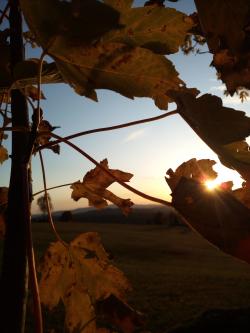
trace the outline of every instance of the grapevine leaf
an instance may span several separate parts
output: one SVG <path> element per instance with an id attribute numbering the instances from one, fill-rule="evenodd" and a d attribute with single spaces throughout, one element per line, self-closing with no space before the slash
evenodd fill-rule
<path id="1" fill-rule="evenodd" d="M 89 205 L 95 207 L 99 209 L 106 207 L 108 205 L 106 200 L 110 201 L 119 207 L 126 216 L 129 213 L 133 204 L 129 199 L 122 199 L 118 197 L 108 190 L 106 188 L 116 181 L 116 180 L 102 170 L 97 166 L 85 175 L 82 182 L 78 181 L 72 184 L 71 187 L 73 190 L 71 196 L 76 202 L 81 198 L 87 198 L 89 201 Z M 102 166 L 118 179 L 123 182 L 127 182 L 131 179 L 133 175 L 119 170 L 109 169 L 107 159 L 105 159 L 99 163 Z"/>
<path id="2" fill-rule="evenodd" d="M 53 127 L 48 121 L 44 120 L 43 120 L 39 122 L 38 135 L 36 142 L 39 145 L 45 145 L 50 142 L 51 137 L 50 133 L 55 129 L 58 127 Z M 55 153 L 58 154 L 60 154 L 60 147 L 58 144 L 47 148 L 50 149 Z"/>
<path id="3" fill-rule="evenodd" d="M 120 27 L 119 23 L 119 13 L 113 8 L 97 0 L 71 1 L 72 2 L 44 0 L 42 1 L 36 0 L 31 2 L 28 0 L 20 0 L 21 7 L 27 22 L 38 43 L 44 48 L 48 48 L 55 38 L 63 38 L 65 43 L 78 44 L 85 44 L 92 43 L 101 38 L 104 34 L 113 29 Z M 54 51 L 60 54 L 60 49 Z"/>
<path id="4" fill-rule="evenodd" d="M 202 29 L 210 50 L 214 55 L 213 64 L 216 68 L 220 76 L 220 78 L 226 85 L 228 91 L 231 95 L 241 87 L 250 88 L 250 61 L 249 34 L 250 4 L 248 0 L 239 0 L 236 6 L 230 1 L 211 0 L 213 1 L 199 0 L 195 0 Z"/>
<path id="5" fill-rule="evenodd" d="M 172 63 L 163 56 L 154 54 L 151 50 L 163 53 L 169 53 L 177 51 L 180 44 L 182 32 L 187 30 L 192 24 L 186 21 L 185 15 L 170 9 L 158 8 L 154 6 L 146 8 L 141 8 L 139 12 L 134 8 L 129 8 L 131 1 L 113 1 L 108 5 L 98 1 L 70 2 L 32 1 L 22 0 L 21 5 L 30 28 L 50 56 L 54 58 L 64 80 L 72 86 L 76 92 L 97 101 L 95 89 L 111 89 L 129 98 L 140 97 L 150 97 L 154 99 L 157 106 L 162 109 L 166 109 L 170 99 L 167 95 L 170 89 L 176 90 L 181 89 L 184 84 L 180 79 Z M 127 27 L 136 30 L 136 39 L 128 38 Z M 98 17 L 99 8 L 105 9 L 101 14 L 96 27 L 92 30 L 94 18 Z M 166 20 L 172 23 L 175 22 L 176 32 L 162 23 Z M 144 15 L 139 28 L 137 20 L 140 13 Z M 147 27 L 150 22 L 155 33 L 148 33 Z M 120 8 L 121 14 L 109 5 Z M 55 14 L 48 17 L 47 12 L 53 13 L 55 10 Z M 169 39 L 169 43 L 163 43 L 164 39 Z M 141 48 L 136 45 L 149 48 L 150 49 Z M 151 42 L 156 38 L 155 43 Z M 135 14 L 130 16 L 130 12 Z"/>
<path id="6" fill-rule="evenodd" d="M 69 55 L 66 48 L 61 52 L 60 59 L 56 59 L 58 67 L 65 81 L 75 88 L 76 92 L 89 97 L 93 95 L 95 89 L 111 89 L 129 98 L 138 97 L 150 97 L 154 99 L 157 106 L 161 109 L 166 109 L 168 104 L 171 100 L 167 95 L 169 90 L 179 90 L 185 84 L 178 78 L 178 74 L 171 62 L 163 56 L 154 54 L 149 50 L 141 48 L 132 48 L 120 43 L 101 43 L 94 46 L 82 49 L 73 49 Z M 71 62 L 64 62 L 70 56 Z"/>
<path id="7" fill-rule="evenodd" d="M 96 332 L 96 320 L 95 306 L 97 301 L 107 299 L 111 294 L 118 298 L 121 302 L 125 302 L 125 293 L 131 288 L 123 273 L 109 263 L 107 254 L 102 246 L 100 238 L 97 233 L 89 232 L 90 233 L 81 234 L 66 247 L 59 242 L 52 243 L 45 254 L 41 272 L 40 289 L 41 302 L 50 309 L 53 309 L 61 299 L 65 307 L 67 329 L 71 332 L 75 331 L 92 333 Z"/>
<path id="8" fill-rule="evenodd" d="M 104 0 L 104 3 L 109 6 L 113 7 L 115 9 L 119 12 L 121 12 L 125 10 L 130 9 L 132 5 L 134 0 Z"/>
<path id="9" fill-rule="evenodd" d="M 241 202 L 247 207 L 250 208 L 250 191 L 249 187 L 245 186 L 241 187 L 243 188 L 239 188 L 233 191 L 232 193 L 234 196 L 236 198 Z"/>
<path id="10" fill-rule="evenodd" d="M 16 83 L 15 85 L 19 87 L 23 87 L 29 85 L 35 84 L 37 83 L 37 79 L 39 64 L 39 59 L 36 59 L 32 58 L 18 63 L 17 64 L 14 69 L 14 80 Z M 54 62 L 50 63 L 45 62 L 44 60 L 42 68 L 41 79 L 42 83 L 58 83 L 63 82 L 63 81 L 62 77 L 57 68 L 56 64 Z"/>
<path id="11" fill-rule="evenodd" d="M 169 185 L 171 189 L 174 189 L 178 184 L 181 178 L 184 177 L 189 179 L 193 179 L 200 182 L 204 183 L 207 180 L 211 180 L 216 178 L 218 173 L 213 170 L 213 165 L 217 164 L 216 163 L 215 161 L 207 159 L 197 160 L 194 158 L 181 164 L 175 171 L 174 173 L 172 169 L 168 169 L 166 180 Z"/>
<path id="12" fill-rule="evenodd" d="M 4 146 L 0 145 L 0 164 L 1 164 L 6 160 L 8 159 L 8 152 L 6 148 Z"/>
<path id="13" fill-rule="evenodd" d="M 113 324 L 116 327 L 121 331 L 125 333 L 132 333 L 136 331 L 143 326 L 144 322 L 142 314 L 136 311 L 127 304 L 126 304 L 113 295 L 110 295 L 109 297 L 103 300 L 98 301 L 96 305 L 96 310 L 98 319 L 100 317 L 101 321 Z"/>
<path id="14" fill-rule="evenodd" d="M 25 90 L 25 95 L 29 97 L 34 101 L 39 99 L 38 92 L 38 88 L 34 86 L 30 85 L 32 86 L 29 86 L 25 87 L 24 92 Z M 46 99 L 42 91 L 40 93 L 40 99 Z"/>
<path id="15" fill-rule="evenodd" d="M 250 240 L 250 210 L 238 200 L 227 190 L 220 189 L 208 191 L 204 185 L 198 181 L 190 178 L 182 177 L 177 184 L 172 187 L 172 204 L 186 219 L 188 224 L 197 231 L 210 242 L 225 252 L 249 263 L 250 263 L 250 256 L 249 252 Z M 171 181 L 167 181 L 171 188 Z"/>
<path id="16" fill-rule="evenodd" d="M 175 92 L 171 96 L 174 98 L 178 106 L 178 110 L 180 114 L 191 127 L 218 155 L 222 163 L 226 166 L 238 171 L 244 179 L 250 181 L 250 155 L 249 148 L 245 140 L 246 137 L 250 135 L 250 118 L 246 116 L 244 112 L 225 107 L 222 106 L 222 102 L 219 97 L 207 94 L 197 98 L 186 92 Z"/>
<path id="17" fill-rule="evenodd" d="M 110 32 L 103 37 L 103 41 L 116 42 L 123 43 L 130 46 L 139 46 L 145 48 L 147 48 L 156 53 L 165 54 L 170 54 L 178 52 L 180 46 L 184 44 L 186 33 L 192 28 L 194 24 L 191 18 L 184 14 L 172 8 L 166 8 L 155 5 L 151 6 L 134 8 L 122 8 L 120 20 L 122 27 L 121 29 L 117 29 Z"/>

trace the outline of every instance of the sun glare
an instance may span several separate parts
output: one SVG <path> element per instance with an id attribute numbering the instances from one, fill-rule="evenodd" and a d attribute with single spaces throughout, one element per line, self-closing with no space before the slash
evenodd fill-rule
<path id="1" fill-rule="evenodd" d="M 204 181 L 206 182 L 204 183 L 206 187 L 209 191 L 211 191 L 217 188 L 218 186 L 219 185 L 217 180 L 206 180 L 208 181 Z"/>

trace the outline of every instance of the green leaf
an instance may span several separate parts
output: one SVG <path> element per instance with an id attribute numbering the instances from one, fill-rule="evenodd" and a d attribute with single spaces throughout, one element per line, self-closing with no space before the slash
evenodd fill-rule
<path id="1" fill-rule="evenodd" d="M 95 45 L 95 47 L 72 49 L 70 55 L 67 51 L 67 49 L 63 49 L 60 55 L 60 59 L 56 58 L 58 67 L 63 76 L 65 81 L 75 88 L 77 92 L 88 97 L 93 95 L 95 89 L 111 89 L 129 98 L 138 97 L 150 97 L 154 99 L 157 106 L 161 109 L 166 109 L 168 104 L 171 100 L 168 96 L 168 91 L 172 89 L 176 90 L 181 89 L 184 84 L 178 77 L 178 74 L 171 62 L 163 56 L 154 54 L 149 50 L 141 48 L 130 48 L 123 44 L 115 43 L 101 44 Z M 67 61 L 69 57 L 71 64 Z"/>
<path id="2" fill-rule="evenodd" d="M 0 146 L 0 164 L 1 164 L 8 159 L 8 152 L 6 148 L 1 145 Z"/>
<path id="3" fill-rule="evenodd" d="M 186 34 L 194 25 L 193 21 L 186 15 L 172 8 L 167 8 L 156 6 L 146 6 L 148 7 L 130 8 L 122 8 L 120 22 L 123 28 L 114 30 L 104 36 L 103 41 L 124 43 L 131 46 L 138 46 L 150 49 L 151 50 L 156 53 L 165 54 L 170 54 L 178 52 L 180 46 L 184 44 Z"/>
<path id="4" fill-rule="evenodd" d="M 207 94 L 197 98 L 190 94 L 185 92 L 174 92 L 171 96 L 174 98 L 178 106 L 178 110 L 180 114 L 197 134 L 217 153 L 222 163 L 227 166 L 239 172 L 244 179 L 250 181 L 250 167 L 249 148 L 244 139 L 250 135 L 250 118 L 246 116 L 244 112 L 225 107 L 222 106 L 222 102 L 219 97 Z"/>

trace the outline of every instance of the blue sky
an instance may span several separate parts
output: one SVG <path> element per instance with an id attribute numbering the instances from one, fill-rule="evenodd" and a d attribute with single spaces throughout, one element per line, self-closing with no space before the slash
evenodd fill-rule
<path id="1" fill-rule="evenodd" d="M 170 200 L 170 191 L 164 179 L 166 170 L 170 168 L 174 169 L 181 163 L 191 158 L 209 158 L 218 160 L 217 156 L 207 147 L 177 114 L 168 118 L 156 122 L 104 133 L 95 134 L 72 140 L 97 160 L 108 158 L 110 167 L 133 173 L 134 175 L 130 182 L 132 186 L 151 195 Z M 156 108 L 152 100 L 145 98 L 131 100 L 109 91 L 98 91 L 98 104 L 76 94 L 70 87 L 64 84 L 43 86 L 42 89 L 47 99 L 41 104 L 45 117 L 51 124 L 61 126 L 55 133 L 65 136 L 72 133 L 89 129 L 113 125 L 148 117 L 159 115 L 163 112 Z M 210 54 L 193 55 L 185 56 L 180 52 L 169 57 L 174 63 L 182 79 L 186 82 L 188 87 L 196 87 L 203 93 L 211 93 L 222 97 L 225 105 L 245 111 L 249 110 L 250 103 L 246 101 L 243 105 L 237 97 L 224 97 L 222 83 L 216 79 L 215 70 L 209 66 L 212 58 Z M 86 172 L 95 166 L 65 145 L 61 144 L 61 152 L 59 156 L 49 151 L 44 152 L 44 157 L 47 173 L 47 179 L 48 187 L 81 180 Z M 87 200 L 82 199 L 75 203 L 70 197 L 71 191 L 68 187 L 51 191 L 55 211 L 78 208 L 87 206 Z M 34 193 L 42 188 L 42 177 L 38 158 L 36 156 L 33 161 L 33 179 Z M 136 203 L 152 203 L 130 193 L 117 184 L 113 184 L 110 189 L 123 198 L 130 198 Z M 168 2 L 168 5 L 189 13 L 194 12 L 195 8 L 192 0 L 180 0 L 176 3 Z M 221 174 L 221 179 L 226 180 L 233 179 L 238 186 L 241 182 L 235 172 L 219 166 L 218 170 Z M 1 173 L 0 186 L 8 186 L 10 162 L 5 162 L 1 167 Z M 34 213 L 39 211 L 35 202 L 32 208 Z M 145 1 L 136 1 L 135 5 L 142 5 Z M 171 105 L 170 110 L 175 109 L 175 105 Z"/>

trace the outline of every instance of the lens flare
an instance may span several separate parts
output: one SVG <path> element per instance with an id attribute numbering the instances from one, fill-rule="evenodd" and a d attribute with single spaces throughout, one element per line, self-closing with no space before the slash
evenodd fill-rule
<path id="1" fill-rule="evenodd" d="M 211 191 L 217 188 L 218 188 L 219 185 L 217 180 L 206 180 L 204 183 L 205 187 L 206 185 L 207 190 Z"/>

